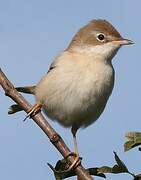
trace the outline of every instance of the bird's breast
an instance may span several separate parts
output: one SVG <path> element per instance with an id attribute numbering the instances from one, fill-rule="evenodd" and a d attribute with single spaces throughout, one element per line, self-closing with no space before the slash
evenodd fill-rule
<path id="1" fill-rule="evenodd" d="M 98 62 L 89 61 L 89 64 L 87 61 L 83 61 L 80 63 L 76 62 L 69 62 L 65 64 L 63 62 L 62 66 L 57 66 L 42 79 L 37 86 L 36 93 L 36 97 L 37 101 L 41 101 L 44 106 L 44 109 L 46 113 L 51 119 L 55 119 L 63 125 L 66 126 L 72 126 L 73 124 L 77 124 L 77 126 L 87 126 L 97 119 L 103 111 L 109 97 L 113 88 L 114 80 L 114 72 L 112 66 L 108 64 L 104 64 L 103 62 Z"/>
<path id="2" fill-rule="evenodd" d="M 112 91 L 114 83 L 114 73 L 113 69 L 110 65 L 106 65 L 98 63 L 94 68 L 93 65 L 91 65 L 82 76 L 81 79 L 79 79 L 77 87 L 77 96 L 78 96 L 81 103 L 81 107 L 85 113 L 84 117 L 86 116 L 83 121 L 83 126 L 86 126 L 92 123 L 93 122 L 100 116 L 104 109 L 108 99 Z"/>

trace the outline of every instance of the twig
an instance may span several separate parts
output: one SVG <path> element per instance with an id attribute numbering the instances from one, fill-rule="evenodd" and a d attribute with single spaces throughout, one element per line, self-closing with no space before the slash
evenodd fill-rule
<path id="1" fill-rule="evenodd" d="M 39 126 L 48 137 L 51 142 L 57 149 L 62 155 L 65 158 L 71 152 L 63 140 L 50 125 L 41 113 L 42 112 L 38 112 L 35 116 L 32 117 L 33 121 Z M 2 72 L 1 67 L 0 70 L 0 84 L 4 90 L 5 91 L 5 95 L 10 97 L 14 101 L 23 108 L 23 110 L 27 113 L 30 108 L 32 107 L 25 99 L 14 87 L 12 83 L 7 79 L 6 75 Z M 80 165 L 74 170 L 79 180 L 91 180 L 93 179 L 82 165 Z M 68 158 L 71 163 L 73 163 L 74 159 L 74 157 L 73 156 L 69 156 Z"/>

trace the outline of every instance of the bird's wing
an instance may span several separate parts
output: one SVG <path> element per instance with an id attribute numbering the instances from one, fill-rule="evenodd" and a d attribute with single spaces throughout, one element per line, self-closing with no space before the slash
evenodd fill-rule
<path id="1" fill-rule="evenodd" d="M 62 58 L 61 58 L 63 54 L 63 52 L 61 52 L 55 59 L 51 64 L 48 71 L 46 72 L 48 73 L 55 69 L 58 65 L 59 67 L 59 65 L 62 60 Z"/>
<path id="2" fill-rule="evenodd" d="M 52 62 L 50 66 L 48 71 L 46 72 L 48 73 L 52 71 L 50 70 L 53 70 L 56 66 L 56 62 L 54 62 L 56 61 Z"/>

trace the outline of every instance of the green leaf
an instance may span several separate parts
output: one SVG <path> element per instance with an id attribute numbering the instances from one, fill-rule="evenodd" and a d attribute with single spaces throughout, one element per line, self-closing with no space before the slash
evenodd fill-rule
<path id="1" fill-rule="evenodd" d="M 124 146 L 124 150 L 127 151 L 137 146 L 141 145 L 141 132 L 129 132 L 124 136 L 126 137 L 128 141 L 126 142 L 125 142 Z"/>
<path id="2" fill-rule="evenodd" d="M 141 174 L 137 174 L 139 175 L 135 175 L 134 180 L 141 180 Z"/>
<path id="3" fill-rule="evenodd" d="M 55 179 L 57 180 L 61 180 L 74 176 L 76 176 L 76 174 L 73 170 L 69 171 L 66 171 L 66 165 L 67 161 L 64 159 L 60 160 L 56 163 L 55 169 L 51 164 L 48 163 L 48 165 L 54 173 Z M 93 175 L 105 178 L 107 177 L 102 173 L 99 173 L 98 170 L 98 168 L 88 168 L 87 170 L 91 176 L 92 175 Z"/>
<path id="4" fill-rule="evenodd" d="M 71 177 L 76 175 L 74 171 L 66 171 L 67 167 L 68 169 L 67 164 L 67 160 L 65 159 L 61 159 L 63 160 L 59 160 L 56 164 L 55 168 L 50 164 L 48 162 L 48 165 L 52 170 L 54 173 L 54 177 L 55 175 L 56 180 L 62 180 L 66 178 Z"/>
<path id="5" fill-rule="evenodd" d="M 103 166 L 99 168 L 98 169 L 98 173 L 112 173 L 112 170 L 113 168 L 107 166 Z"/>
<path id="6" fill-rule="evenodd" d="M 117 152 L 114 152 L 115 158 L 116 161 L 118 166 L 120 169 L 120 171 L 124 172 L 128 172 L 128 168 L 126 166 L 123 161 L 121 161 L 117 154 L 115 153 Z"/>
<path id="7" fill-rule="evenodd" d="M 102 172 L 101 174 L 98 170 L 100 169 L 96 167 L 97 168 L 88 168 L 87 171 L 88 171 L 90 175 L 98 176 L 101 177 L 106 178 L 106 177 Z"/>
<path id="8" fill-rule="evenodd" d="M 48 165 L 54 173 L 55 179 L 58 180 L 62 180 L 62 177 L 58 174 L 57 174 L 55 169 L 54 168 L 51 164 L 47 163 Z"/>
<path id="9" fill-rule="evenodd" d="M 121 173 L 129 173 L 128 169 L 127 168 L 123 162 L 124 161 L 121 161 L 117 154 L 115 153 L 117 152 L 114 152 L 115 158 L 115 160 L 117 164 L 116 164 L 112 167 L 107 166 L 103 166 L 99 168 L 98 167 L 98 172 L 101 173 L 112 173 L 116 174 Z"/>

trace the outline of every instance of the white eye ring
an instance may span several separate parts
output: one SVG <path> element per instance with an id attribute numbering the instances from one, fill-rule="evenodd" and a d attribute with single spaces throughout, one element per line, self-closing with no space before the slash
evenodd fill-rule
<path id="1" fill-rule="evenodd" d="M 102 33 L 98 33 L 97 36 L 97 40 L 101 42 L 104 42 L 105 38 L 105 35 Z"/>

